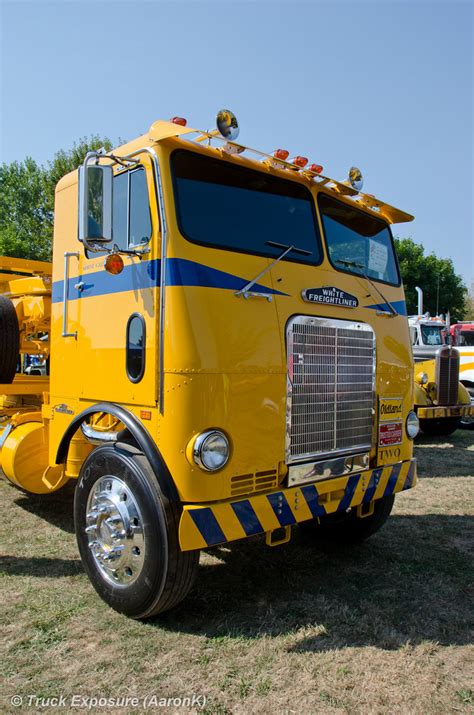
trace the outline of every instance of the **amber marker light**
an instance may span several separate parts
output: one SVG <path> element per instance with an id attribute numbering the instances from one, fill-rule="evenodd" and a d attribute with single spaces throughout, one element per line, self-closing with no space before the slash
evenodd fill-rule
<path id="1" fill-rule="evenodd" d="M 312 173 L 318 174 L 322 173 L 323 169 L 323 166 L 313 163 L 308 167 L 309 171 L 314 172 Z"/>
<path id="2" fill-rule="evenodd" d="M 185 126 L 187 125 L 187 121 L 186 119 L 181 117 L 175 116 L 176 117 L 172 117 L 170 121 L 181 126 Z"/>
<path id="3" fill-rule="evenodd" d="M 286 161 L 289 155 L 288 151 L 284 149 L 276 149 L 273 155 L 276 159 L 280 159 L 281 160 Z"/>
<path id="4" fill-rule="evenodd" d="M 297 155 L 293 160 L 292 163 L 296 166 L 301 167 L 299 168 L 304 168 L 308 162 L 308 158 L 301 156 Z"/>
<path id="5" fill-rule="evenodd" d="M 117 275 L 121 273 L 124 267 L 124 263 L 123 260 L 119 254 L 111 254 L 107 256 L 105 263 L 105 270 L 113 275 Z"/>

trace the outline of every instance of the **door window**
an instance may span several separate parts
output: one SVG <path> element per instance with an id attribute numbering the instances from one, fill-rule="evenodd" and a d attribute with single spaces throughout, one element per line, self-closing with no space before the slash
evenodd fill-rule
<path id="1" fill-rule="evenodd" d="M 144 318 L 139 314 L 132 314 L 128 320 L 126 332 L 126 367 L 127 375 L 130 381 L 136 383 L 142 379 L 145 368 L 145 350 L 146 332 Z"/>
<path id="2" fill-rule="evenodd" d="M 121 249 L 125 249 L 146 243 L 150 240 L 152 230 L 146 174 L 144 167 L 139 168 L 119 174 L 114 177 L 113 216 L 113 242 Z"/>

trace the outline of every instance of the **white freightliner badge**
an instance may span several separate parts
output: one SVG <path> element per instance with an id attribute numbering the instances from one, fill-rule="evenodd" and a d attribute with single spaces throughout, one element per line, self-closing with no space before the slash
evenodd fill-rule
<path id="1" fill-rule="evenodd" d="M 319 288 L 309 288 L 302 291 L 302 297 L 306 302 L 323 304 L 349 308 L 355 308 L 359 305 L 358 300 L 355 296 L 333 286 L 326 286 Z"/>

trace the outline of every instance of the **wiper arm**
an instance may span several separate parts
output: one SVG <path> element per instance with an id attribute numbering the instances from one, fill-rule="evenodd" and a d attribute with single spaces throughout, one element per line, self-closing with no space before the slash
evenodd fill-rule
<path id="1" fill-rule="evenodd" d="M 282 253 L 278 256 L 261 272 L 253 279 L 235 293 L 236 297 L 242 295 L 247 298 L 250 295 L 265 297 L 270 303 L 273 297 L 269 294 L 251 291 L 251 289 L 255 284 L 258 281 L 272 268 L 287 255 L 292 251 L 306 255 L 311 255 L 311 251 L 304 250 L 293 245 L 288 246 L 272 241 L 268 241 L 264 244 L 284 249 Z"/>
<path id="2" fill-rule="evenodd" d="M 348 267 L 353 267 L 361 269 L 362 276 L 365 278 L 376 291 L 390 310 L 391 317 L 395 317 L 399 315 L 392 305 L 381 292 L 376 285 L 370 278 L 365 271 L 364 265 L 357 263 L 353 261 L 349 261 L 341 259 L 337 259 L 336 262 Z M 383 313 L 386 313 L 386 311 L 379 311 Z"/>

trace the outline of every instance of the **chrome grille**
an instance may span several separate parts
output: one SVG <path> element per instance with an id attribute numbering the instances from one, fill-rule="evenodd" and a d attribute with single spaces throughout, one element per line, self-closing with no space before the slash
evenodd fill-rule
<path id="1" fill-rule="evenodd" d="M 449 346 L 443 346 L 437 351 L 436 358 L 436 373 L 435 378 L 437 394 L 436 401 L 438 405 L 456 405 L 458 401 L 459 368 L 460 360 L 459 351 Z"/>
<path id="2" fill-rule="evenodd" d="M 375 339 L 372 329 L 366 324 L 347 321 L 299 316 L 290 320 L 287 330 L 288 388 L 287 411 L 287 461 L 292 462 L 315 456 L 356 451 L 370 448 L 371 443 L 374 399 Z"/>

